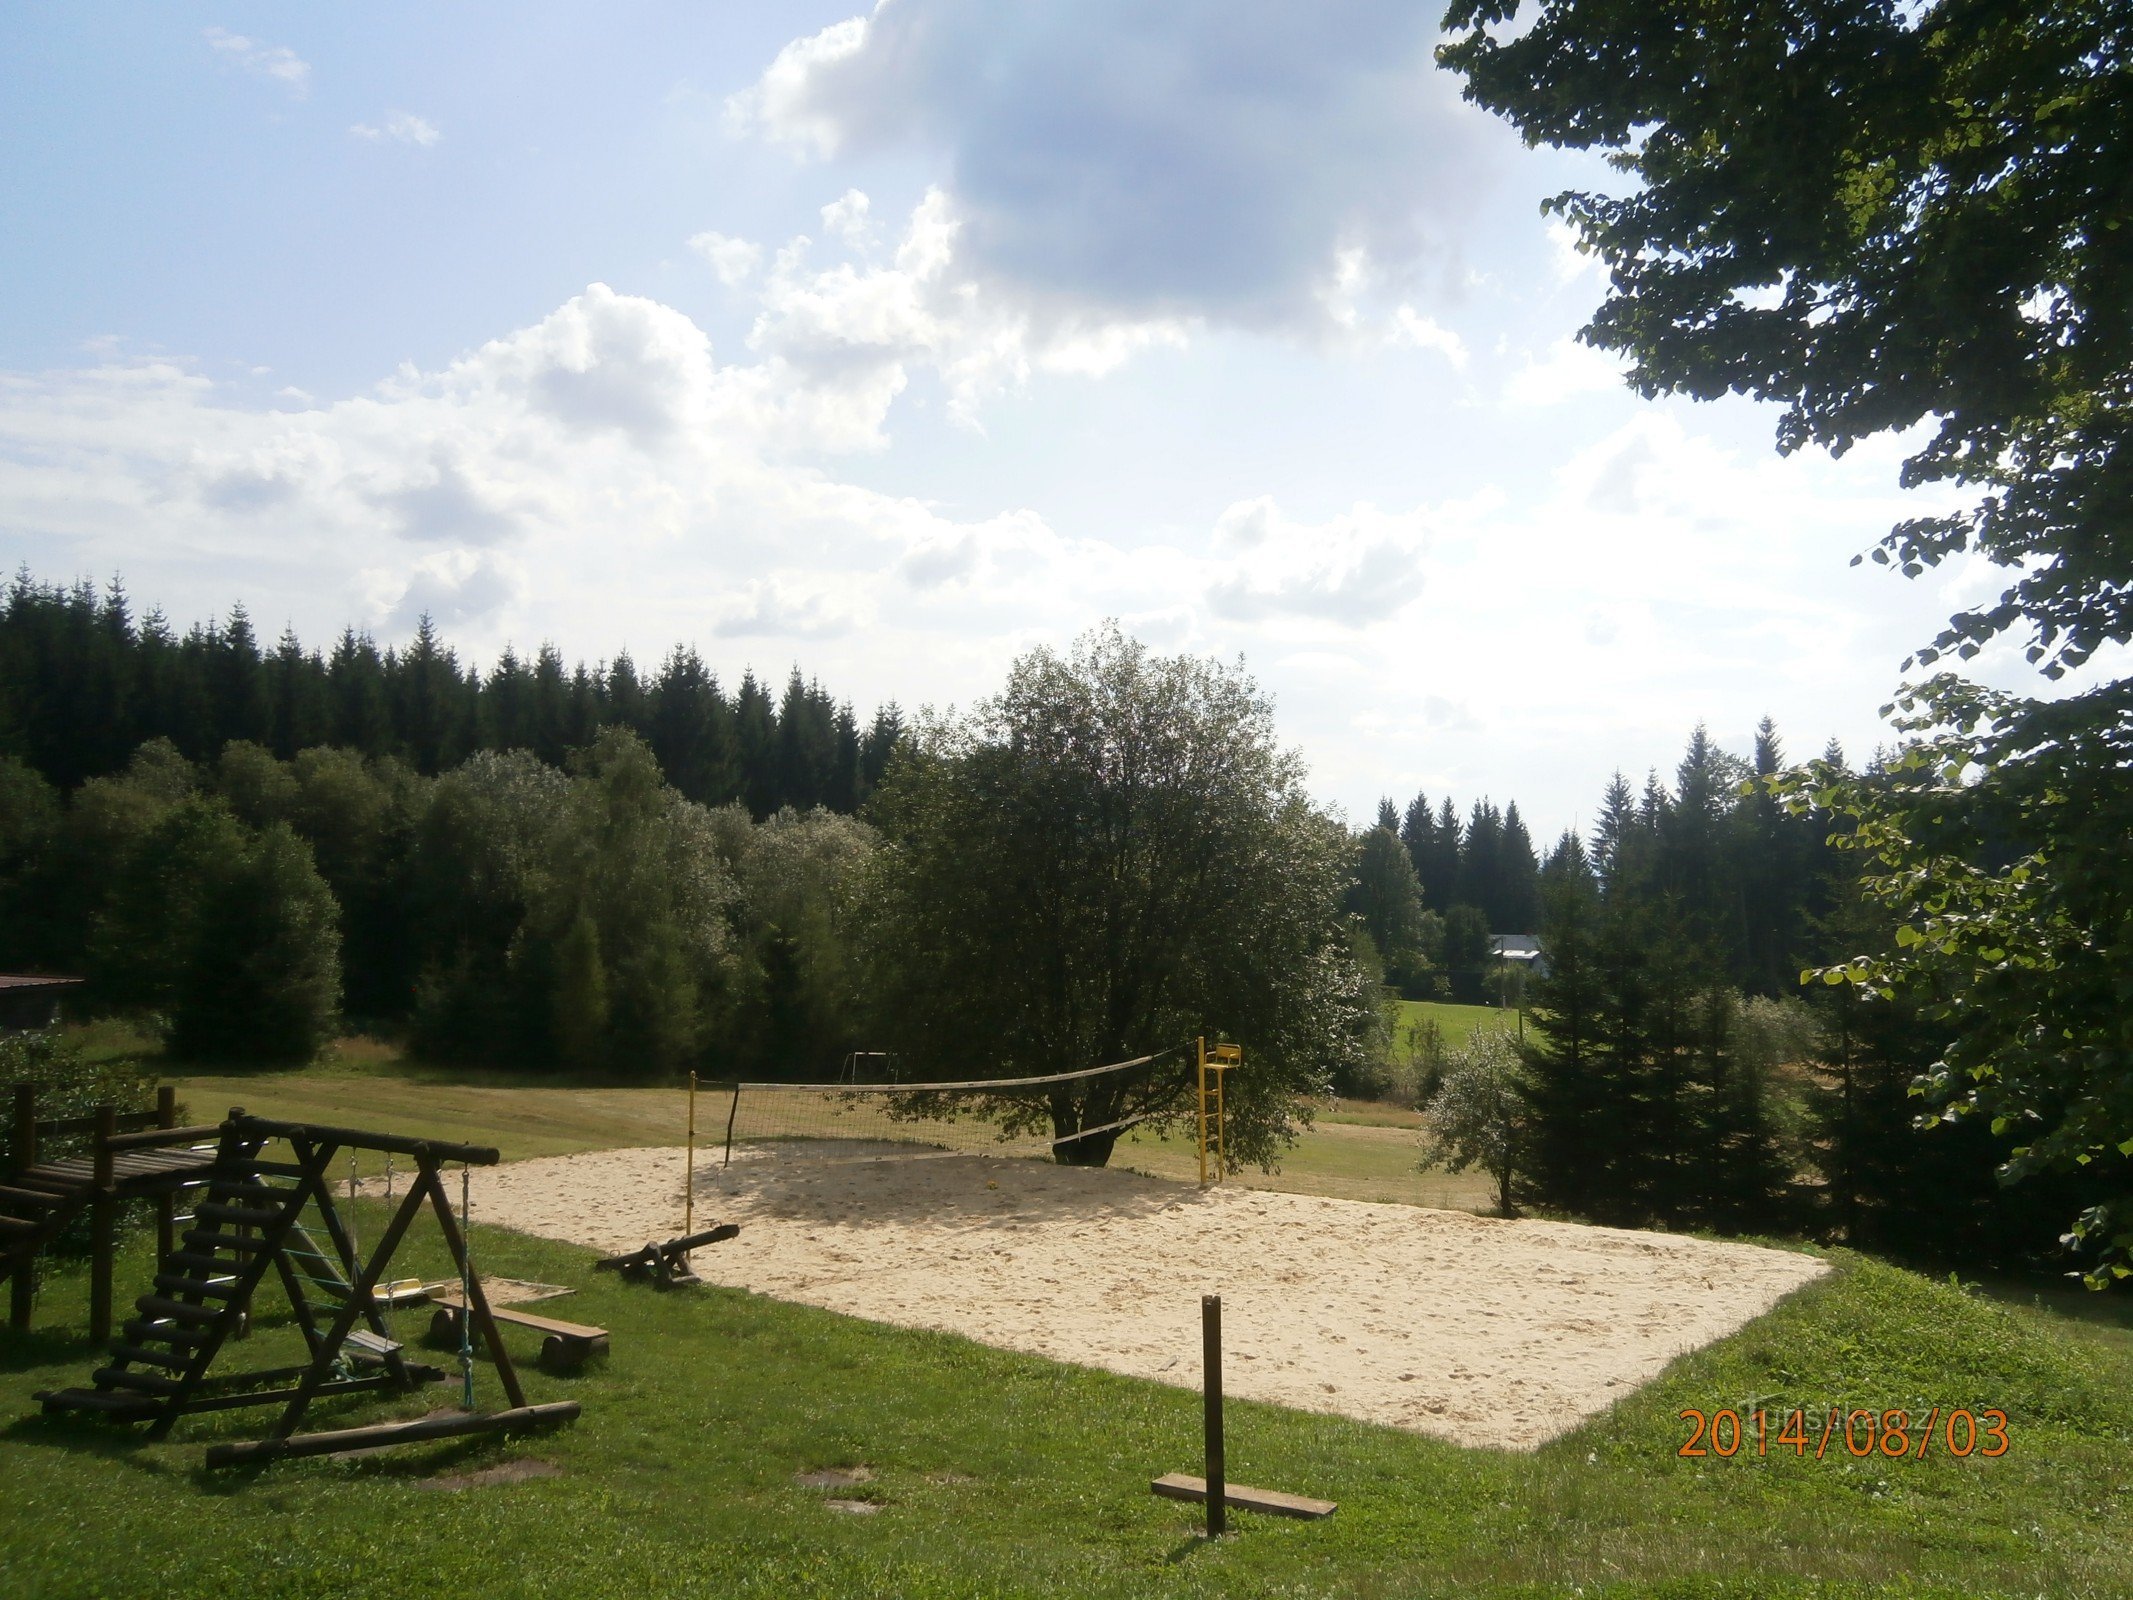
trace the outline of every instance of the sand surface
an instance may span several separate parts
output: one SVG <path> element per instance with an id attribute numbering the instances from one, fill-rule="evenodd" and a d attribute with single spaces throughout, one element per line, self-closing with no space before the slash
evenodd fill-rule
<path id="1" fill-rule="evenodd" d="M 776 1154 L 697 1171 L 696 1227 L 737 1221 L 741 1236 L 694 1255 L 704 1279 L 886 1323 L 937 1329 L 1050 1358 L 1198 1388 L 1201 1294 L 1224 1296 L 1225 1390 L 1235 1396 L 1410 1428 L 1466 1445 L 1530 1449 L 1617 1401 L 1682 1354 L 1729 1333 L 1826 1269 L 1811 1257 L 1746 1245 L 1221 1186 L 1206 1190 L 1124 1171 L 1072 1169 L 1034 1160 L 963 1155 L 882 1160 L 812 1159 L 785 1145 Z M 475 1219 L 614 1252 L 681 1232 L 684 1151 L 632 1148 L 526 1161 L 473 1172 Z"/>

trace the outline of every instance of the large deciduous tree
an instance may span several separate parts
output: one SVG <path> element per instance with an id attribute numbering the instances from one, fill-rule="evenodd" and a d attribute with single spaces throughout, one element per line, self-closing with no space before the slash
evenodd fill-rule
<path id="1" fill-rule="evenodd" d="M 1228 1082 L 1230 1161 L 1271 1162 L 1298 1128 L 1300 1092 L 1322 1089 L 1357 1056 L 1372 1019 L 1371 1000 L 1347 946 L 1341 912 L 1349 836 L 1307 801 L 1298 758 L 1276 746 L 1269 705 L 1242 670 L 1188 657 L 1159 658 L 1112 626 L 1085 635 L 1067 655 L 1039 649 L 1016 661 L 1003 691 L 963 718 L 924 724 L 900 754 L 874 807 L 884 840 L 874 857 L 868 914 L 878 1018 L 913 1076 L 943 1081 L 1048 1075 L 1157 1052 L 1204 1034 L 1242 1042 L 1246 1067 Z M 1102 1164 L 1117 1135 L 1073 1136 L 1143 1112 L 1178 1108 L 1185 1075 L 1173 1060 L 1162 1074 L 1105 1076 L 1052 1096 L 1048 1111 L 1062 1163 Z"/>
<path id="2" fill-rule="evenodd" d="M 1610 270 L 1610 290 L 1583 337 L 1628 357 L 1640 393 L 1746 394 L 1781 405 L 1779 448 L 1844 450 L 1871 435 L 1921 429 L 1902 478 L 1963 502 L 1900 522 L 1872 554 L 1910 574 L 1973 551 L 2009 570 L 2003 594 L 1957 615 L 1915 659 L 1925 666 L 2011 634 L 2052 678 L 2133 637 L 2133 62 L 2133 14 L 2118 0 L 1539 0 L 1454 0 L 1441 60 L 1467 77 L 1469 98 L 1511 119 L 1531 142 L 1603 151 L 1630 180 L 1622 193 L 1570 192 L 1550 201 Z M 1903 727 L 1913 741 L 1894 782 L 1869 788 L 1828 767 L 1793 782 L 1795 806 L 1849 812 L 1873 865 L 1864 882 L 1897 927 L 1897 951 L 1866 950 L 1831 977 L 1935 992 L 1948 1046 L 1929 1076 L 1939 1102 L 2022 1137 L 2008 1174 L 2050 1166 L 2125 1176 L 2133 1147 L 2133 680 L 2106 682 L 2054 701 L 1984 691 L 1944 673 L 1905 691 Z M 2076 1233 L 2119 1259 L 2133 1253 L 2133 1220 L 2104 1204 L 2085 1212 Z"/>

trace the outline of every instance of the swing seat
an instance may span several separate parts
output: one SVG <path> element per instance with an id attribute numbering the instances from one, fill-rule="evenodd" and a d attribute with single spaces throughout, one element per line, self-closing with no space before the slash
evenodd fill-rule
<path id="1" fill-rule="evenodd" d="M 342 1347 L 354 1360 L 366 1363 L 382 1362 L 389 1356 L 399 1353 L 404 1347 L 398 1342 L 366 1329 L 354 1329 L 343 1338 Z"/>
<path id="2" fill-rule="evenodd" d="M 609 1347 L 609 1331 L 603 1328 L 544 1317 L 508 1306 L 492 1306 L 489 1313 L 498 1322 L 524 1327 L 544 1335 L 540 1357 L 541 1368 L 554 1374 L 579 1370 L 591 1356 L 605 1354 Z M 460 1341 L 464 1304 L 457 1294 L 448 1290 L 432 1294 L 437 1306 L 432 1318 L 430 1337 L 433 1344 L 451 1345 Z"/>

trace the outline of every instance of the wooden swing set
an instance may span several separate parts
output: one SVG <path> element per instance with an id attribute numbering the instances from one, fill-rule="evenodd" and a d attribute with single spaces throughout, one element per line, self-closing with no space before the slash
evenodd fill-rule
<path id="1" fill-rule="evenodd" d="M 454 1213 L 441 1168 L 450 1161 L 462 1165 L 462 1212 L 467 1168 L 497 1164 L 496 1149 L 258 1118 L 236 1107 L 216 1130 L 216 1150 L 187 1230 L 159 1253 L 153 1293 L 141 1296 L 91 1386 L 39 1393 L 47 1413 L 82 1412 L 149 1426 L 149 1438 L 163 1439 L 183 1416 L 278 1404 L 283 1410 L 265 1439 L 210 1447 L 206 1465 L 219 1467 L 472 1434 L 514 1433 L 575 1419 L 577 1402 L 529 1405 L 470 1257 L 461 1217 Z M 409 1362 L 387 1326 L 393 1256 L 425 1206 L 432 1211 L 459 1277 L 461 1370 L 465 1412 L 313 1434 L 295 1432 L 310 1406 L 319 1398 L 366 1392 L 403 1393 L 448 1376 L 441 1368 Z M 334 1201 L 329 1171 L 337 1155 L 360 1150 L 407 1157 L 414 1162 L 413 1182 L 366 1257 Z M 301 1365 L 210 1372 L 248 1328 L 252 1301 L 271 1271 L 285 1294 L 309 1355 Z M 509 1406 L 487 1414 L 473 1411 L 473 1340 L 478 1334 L 492 1361 Z M 202 1132 L 178 1128 L 124 1136 L 138 1145 Z M 276 1143 L 287 1146 L 288 1160 L 267 1155 Z"/>

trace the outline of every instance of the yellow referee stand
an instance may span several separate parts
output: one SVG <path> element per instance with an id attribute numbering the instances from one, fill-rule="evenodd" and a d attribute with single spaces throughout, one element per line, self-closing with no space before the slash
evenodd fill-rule
<path id="1" fill-rule="evenodd" d="M 1205 1038 L 1197 1040 L 1199 1139 L 1199 1181 L 1203 1186 L 1209 1183 L 1209 1159 L 1211 1152 L 1215 1159 L 1215 1181 L 1221 1181 L 1226 1171 L 1225 1119 L 1223 1089 L 1223 1075 L 1242 1065 L 1241 1047 L 1231 1044 L 1219 1044 L 1210 1049 Z"/>

